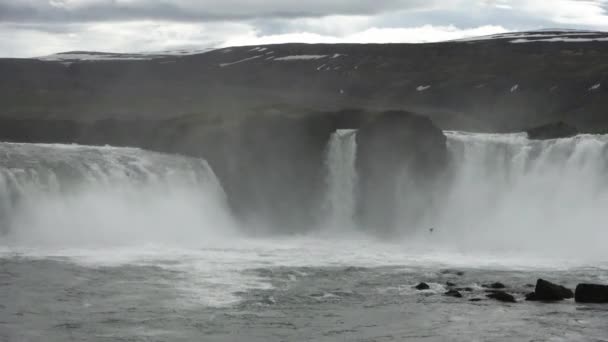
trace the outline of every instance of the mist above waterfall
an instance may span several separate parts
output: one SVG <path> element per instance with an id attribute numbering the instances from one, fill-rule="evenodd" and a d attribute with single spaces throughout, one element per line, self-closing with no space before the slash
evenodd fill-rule
<path id="1" fill-rule="evenodd" d="M 204 160 L 168 155 L 129 148 L 98 147 L 70 145 L 17 144 L 1 143 L 0 148 L 0 159 L 2 163 L 0 170 L 0 223 L 7 241 L 20 244 L 81 247 L 92 246 L 134 245 L 150 242 L 188 244 L 202 244 L 222 235 L 229 235 L 235 228 L 227 209 L 222 189 L 211 169 Z"/>
<path id="2" fill-rule="evenodd" d="M 608 232 L 605 228 L 608 204 L 608 136 L 592 135 L 582 135 L 571 138 L 542 141 L 530 141 L 525 134 L 475 134 L 446 131 L 451 160 L 451 172 L 437 209 L 433 208 L 434 213 L 432 221 L 437 228 L 437 238 L 447 244 L 461 243 L 464 249 L 487 248 L 493 250 L 521 251 L 542 254 L 580 256 L 607 256 L 604 242 L 608 240 Z"/>
<path id="3" fill-rule="evenodd" d="M 529 140 L 525 134 L 482 134 L 458 132 L 446 132 L 449 161 L 448 169 L 437 182 L 423 192 L 417 184 L 412 184 L 413 177 L 404 169 L 394 183 L 394 188 L 380 196 L 376 195 L 377 206 L 394 204 L 397 209 L 394 214 L 398 225 L 396 233 L 405 245 L 447 249 L 466 253 L 485 252 L 495 253 L 573 256 L 589 258 L 607 258 L 604 242 L 608 240 L 608 231 L 604 227 L 608 214 L 608 177 L 608 136 L 581 135 L 572 138 L 542 141 Z M 356 146 L 349 139 L 355 132 L 338 132 L 331 137 L 327 163 L 330 182 L 327 189 L 329 202 L 334 209 L 332 219 L 334 224 L 352 225 L 349 231 L 365 231 L 373 235 L 376 227 L 362 227 L 360 222 L 353 220 L 351 209 L 357 207 L 352 180 L 356 177 L 355 164 L 352 159 L 357 154 L 351 150 Z"/>
<path id="4" fill-rule="evenodd" d="M 395 205 L 394 219 L 399 225 L 389 238 L 399 238 L 405 246 L 454 250 L 461 252 L 524 253 L 539 255 L 564 255 L 606 258 L 604 242 L 608 240 L 608 232 L 604 227 L 608 202 L 607 156 L 608 136 L 581 135 L 572 138 L 542 141 L 530 141 L 525 134 L 482 134 L 446 131 L 449 166 L 432 187 L 423 188 L 414 182 L 407 169 L 399 171 L 389 192 L 374 195 L 375 206 Z M 204 160 L 144 151 L 140 149 L 68 145 L 19 144 L 1 143 L 0 148 L 0 226 L 4 240 L 11 243 L 58 246 L 124 245 L 154 242 L 183 245 L 203 244 L 220 238 L 251 233 L 250 229 L 230 213 L 222 187 L 210 167 Z M 372 237 L 377 236 L 382 227 L 364 225 L 360 212 L 362 203 L 357 170 L 357 130 L 339 130 L 328 139 L 325 158 L 326 185 L 320 206 L 318 226 L 309 230 L 342 237 L 362 233 Z M 281 232 L 280 226 L 270 231 Z"/>

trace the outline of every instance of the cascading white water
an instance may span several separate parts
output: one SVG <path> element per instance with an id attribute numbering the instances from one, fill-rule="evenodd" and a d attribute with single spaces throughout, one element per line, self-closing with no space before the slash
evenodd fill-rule
<path id="1" fill-rule="evenodd" d="M 421 241 L 426 245 L 446 246 L 468 252 L 483 250 L 512 253 L 522 252 L 540 255 L 607 257 L 608 223 L 608 135 L 582 135 L 571 138 L 542 141 L 528 140 L 526 133 L 508 134 L 484 134 L 446 131 L 450 166 L 435 188 L 419 188 L 408 186 L 396 196 L 398 221 L 403 228 L 403 234 L 410 242 Z M 336 230 L 347 230 L 355 225 L 357 180 L 356 167 L 356 130 L 341 130 L 332 135 L 328 146 L 327 161 L 326 227 Z M 399 182 L 408 182 L 408 176 L 405 172 Z"/>
<path id="2" fill-rule="evenodd" d="M 0 233 L 0 241 L 16 244 L 37 244 L 67 246 L 126 244 L 148 242 L 183 242 L 192 243 L 203 242 L 232 229 L 232 223 L 226 208 L 222 189 L 211 169 L 204 160 L 145 151 L 141 149 L 50 144 L 26 144 L 0 143 Z"/>
<path id="3" fill-rule="evenodd" d="M 325 202 L 326 214 L 324 225 L 329 229 L 334 230 L 339 230 L 352 229 L 354 225 L 354 219 L 356 208 L 357 174 L 355 165 L 357 152 L 356 135 L 356 130 L 346 129 L 341 129 L 332 134 L 328 145 L 328 149 L 326 158 L 327 178 L 327 189 Z"/>
<path id="4" fill-rule="evenodd" d="M 440 192 L 442 199 L 433 210 L 433 224 L 437 226 L 438 238 L 470 248 L 486 247 L 495 250 L 549 252 L 565 255 L 607 256 L 608 223 L 608 136 L 582 135 L 571 138 L 543 141 L 532 141 L 524 134 L 475 134 L 459 132 L 446 132 L 452 167 L 451 177 Z"/>

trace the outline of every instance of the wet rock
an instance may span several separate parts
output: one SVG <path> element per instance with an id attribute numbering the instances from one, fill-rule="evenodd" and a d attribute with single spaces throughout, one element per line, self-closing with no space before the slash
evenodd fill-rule
<path id="1" fill-rule="evenodd" d="M 538 301 L 537 296 L 536 298 L 536 293 L 534 292 L 530 292 L 525 295 L 525 299 L 528 301 Z"/>
<path id="2" fill-rule="evenodd" d="M 426 290 L 430 289 L 430 286 L 427 284 L 423 282 L 422 282 L 417 285 L 414 287 L 418 290 Z"/>
<path id="3" fill-rule="evenodd" d="M 450 290 L 446 292 L 445 291 L 444 295 L 447 296 L 458 298 L 462 298 L 463 297 L 461 293 L 458 291 L 454 290 Z"/>
<path id="4" fill-rule="evenodd" d="M 449 269 L 445 269 L 440 271 L 441 274 L 451 274 L 459 276 L 463 276 L 465 273 L 464 271 Z"/>
<path id="5" fill-rule="evenodd" d="M 486 297 L 497 300 L 503 302 L 514 303 L 516 302 L 515 298 L 511 295 L 503 291 L 496 291 L 486 295 Z"/>
<path id="6" fill-rule="evenodd" d="M 553 139 L 570 137 L 574 136 L 578 134 L 577 128 L 561 121 L 540 126 L 527 130 L 528 137 L 531 139 L 540 140 Z"/>
<path id="7" fill-rule="evenodd" d="M 548 281 L 542 279 L 538 279 L 535 289 L 534 295 L 527 294 L 526 298 L 527 300 L 536 301 L 559 301 L 564 299 L 573 298 L 574 294 L 571 290 L 563 286 L 552 283 Z"/>
<path id="8" fill-rule="evenodd" d="M 462 292 L 473 292 L 473 288 L 469 287 L 463 287 L 461 288 L 456 288 L 455 290 Z"/>
<path id="9" fill-rule="evenodd" d="M 472 298 L 468 300 L 471 302 L 479 302 L 483 300 L 482 298 Z"/>
<path id="10" fill-rule="evenodd" d="M 585 303 L 608 303 L 608 285 L 590 284 L 580 284 L 576 286 L 575 294 L 575 298 L 576 302 Z"/>
<path id="11" fill-rule="evenodd" d="M 503 284 L 499 282 L 494 282 L 496 283 L 488 284 L 483 284 L 482 287 L 492 289 L 503 289 L 507 287 Z"/>
<path id="12" fill-rule="evenodd" d="M 446 281 L 446 286 L 451 287 L 455 287 L 456 285 L 456 284 L 449 281 L 447 283 Z"/>
<path id="13" fill-rule="evenodd" d="M 267 305 L 272 305 L 276 304 L 276 300 L 271 296 L 267 296 L 269 297 L 265 297 L 260 300 L 260 304 Z"/>

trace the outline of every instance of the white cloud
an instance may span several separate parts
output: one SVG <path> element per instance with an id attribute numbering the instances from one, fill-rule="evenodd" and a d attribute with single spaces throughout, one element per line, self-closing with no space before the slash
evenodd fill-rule
<path id="1" fill-rule="evenodd" d="M 148 51 L 188 47 L 206 48 L 216 46 L 249 45 L 295 42 L 314 43 L 367 43 L 432 42 L 499 33 L 507 31 L 555 27 L 594 29 L 608 29 L 608 0 L 550 0 L 507 0 L 395 0 L 376 2 L 364 0 L 311 0 L 304 2 L 277 0 L 224 0 L 219 3 L 213 0 L 23 0 L 0 0 L 0 56 L 36 56 L 71 50 L 89 50 L 119 52 Z"/>
<path id="2" fill-rule="evenodd" d="M 463 38 L 508 32 L 506 29 L 500 26 L 485 26 L 476 28 L 460 29 L 453 26 L 436 26 L 426 25 L 421 27 L 405 28 L 379 28 L 373 27 L 368 29 L 343 36 L 322 35 L 308 32 L 291 33 L 278 35 L 270 35 L 260 36 L 253 30 L 241 35 L 227 39 L 222 45 L 223 46 L 275 44 L 292 42 L 309 43 L 415 43 L 434 42 L 459 39 Z"/>
<path id="3" fill-rule="evenodd" d="M 475 28 L 460 29 L 453 26 L 426 26 L 407 28 L 367 28 L 357 31 L 337 29 L 328 31 L 334 34 L 322 34 L 311 32 L 293 32 L 282 34 L 261 35 L 254 25 L 242 23 L 214 23 L 202 24 L 148 21 L 83 24 L 66 25 L 58 32 L 51 32 L 47 29 L 38 31 L 35 26 L 15 26 L 0 24 L 0 51 L 4 52 L 4 57 L 33 57 L 68 51 L 138 52 L 194 47 L 199 48 L 288 43 L 292 42 L 309 43 L 411 43 L 432 42 L 505 32 L 505 28 L 498 26 L 486 26 Z"/>
<path id="4" fill-rule="evenodd" d="M 608 28 L 608 15 L 606 8 L 608 1 L 604 0 L 551 0 L 550 5 L 544 0 L 511 0 L 511 6 L 530 16 L 546 18 L 557 24 L 580 25 L 589 26 L 599 28 Z"/>

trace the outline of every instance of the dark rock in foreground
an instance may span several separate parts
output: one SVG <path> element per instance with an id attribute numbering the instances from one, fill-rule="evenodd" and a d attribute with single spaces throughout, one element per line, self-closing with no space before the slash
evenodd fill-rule
<path id="1" fill-rule="evenodd" d="M 585 303 L 608 303 L 608 285 L 590 284 L 580 284 L 576 287 L 575 294 L 575 298 L 576 302 Z"/>
<path id="2" fill-rule="evenodd" d="M 455 290 L 450 290 L 443 294 L 446 296 L 454 297 L 457 298 L 461 298 L 463 297 L 461 293 Z"/>
<path id="3" fill-rule="evenodd" d="M 502 302 L 515 303 L 517 303 L 516 302 L 515 298 L 511 295 L 505 292 L 501 291 L 496 291 L 486 295 L 486 297 L 497 300 Z"/>
<path id="4" fill-rule="evenodd" d="M 421 283 L 414 287 L 418 290 L 426 290 L 430 289 L 430 286 L 427 284 L 423 282 L 421 282 Z"/>
<path id="5" fill-rule="evenodd" d="M 563 138 L 571 137 L 576 135 L 579 133 L 576 127 L 567 124 L 563 122 L 558 122 L 536 127 L 528 130 L 527 132 L 529 139 L 541 140 Z"/>
<path id="6" fill-rule="evenodd" d="M 529 294 L 526 296 L 526 300 L 535 301 L 559 301 L 565 299 L 573 298 L 574 296 L 573 291 L 563 286 L 551 283 L 542 279 L 538 279 L 534 293 Z"/>

